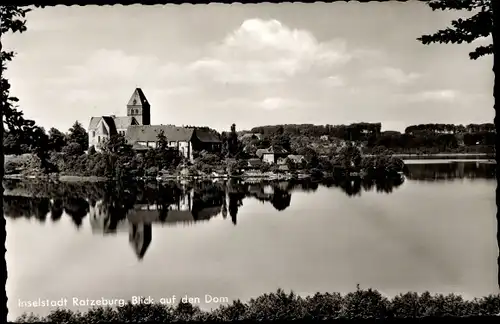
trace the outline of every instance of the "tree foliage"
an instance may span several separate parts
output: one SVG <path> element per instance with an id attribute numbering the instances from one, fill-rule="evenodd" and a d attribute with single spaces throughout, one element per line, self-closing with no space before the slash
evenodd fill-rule
<path id="1" fill-rule="evenodd" d="M 370 320 L 379 319 L 428 318 L 473 317 L 485 316 L 495 318 L 500 311 L 500 295 L 492 295 L 466 301 L 462 296 L 453 294 L 444 295 L 425 292 L 421 294 L 409 292 L 390 298 L 385 297 L 378 291 L 371 289 L 362 289 L 358 286 L 357 290 L 344 295 L 336 292 L 318 293 L 303 297 L 291 291 L 289 292 L 279 289 L 275 292 L 263 294 L 246 302 L 235 300 L 230 303 L 221 305 L 210 310 L 203 310 L 197 305 L 181 302 L 175 305 L 167 305 L 158 303 L 148 304 L 135 304 L 129 303 L 115 307 L 94 307 L 83 313 L 64 309 L 52 310 L 49 315 L 42 317 L 26 313 L 16 319 L 16 322 L 47 322 L 72 323 L 111 322 L 194 322 L 198 323 L 207 322 L 262 321 L 272 322 L 302 320 L 312 320 L 316 321 L 333 320 L 365 319 Z M 229 210 L 233 207 L 239 207 L 237 197 L 230 202 Z"/>
<path id="2" fill-rule="evenodd" d="M 231 126 L 229 133 L 224 132 L 221 134 L 222 146 L 221 154 L 224 157 L 234 158 L 239 157 L 243 150 L 243 146 L 242 142 L 238 138 L 238 134 L 236 130 L 236 125 L 233 123 Z"/>
<path id="3" fill-rule="evenodd" d="M 4 77 L 7 67 L 7 62 L 11 61 L 16 54 L 12 51 L 6 51 L 2 49 L 0 53 L 1 63 L 1 76 L 0 80 L 1 96 L 2 127 L 12 133 L 16 133 L 28 131 L 35 126 L 34 121 L 25 119 L 23 113 L 18 110 L 17 102 L 20 100 L 17 97 L 11 96 L 10 91 L 11 86 L 8 80 Z M 21 8 L 14 6 L 0 6 L 0 37 L 1 37 L 9 33 L 22 33 L 27 30 L 25 16 L 32 9 Z"/>
<path id="4" fill-rule="evenodd" d="M 63 147 L 67 144 L 67 140 L 65 134 L 53 127 L 49 130 L 49 148 L 54 151 L 59 152 L 61 151 Z"/>
<path id="5" fill-rule="evenodd" d="M 88 139 L 88 134 L 84 127 L 77 121 L 75 121 L 74 125 L 69 129 L 68 138 L 68 142 L 71 143 L 76 143 L 78 144 L 82 147 L 83 151 L 87 149 L 89 144 Z"/>
<path id="6" fill-rule="evenodd" d="M 424 35 L 416 39 L 426 45 L 433 43 L 451 43 L 456 44 L 467 43 L 471 43 L 477 39 L 490 36 L 493 30 L 493 17 L 492 0 L 432 0 L 427 3 L 432 10 L 466 10 L 474 13 L 471 17 L 464 19 L 460 18 L 452 21 L 451 26 L 429 35 Z M 479 46 L 473 51 L 469 53 L 470 58 L 474 60 L 482 56 L 493 54 L 493 44 Z"/>

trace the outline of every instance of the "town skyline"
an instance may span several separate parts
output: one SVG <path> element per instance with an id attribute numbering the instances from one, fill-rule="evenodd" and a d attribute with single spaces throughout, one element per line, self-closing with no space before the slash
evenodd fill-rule
<path id="1" fill-rule="evenodd" d="M 87 129 L 90 116 L 125 115 L 127 102 L 133 89 L 142 88 L 151 105 L 151 124 L 205 126 L 227 132 L 233 122 L 239 130 L 249 130 L 253 127 L 280 124 L 348 124 L 362 122 L 381 122 L 383 130 L 404 131 L 406 126 L 431 123 L 464 124 L 492 122 L 494 116 L 492 91 L 493 79 L 491 55 L 472 62 L 467 53 L 478 44 L 424 46 L 415 40 L 419 36 L 447 26 L 450 20 L 464 13 L 446 12 L 433 12 L 421 3 L 362 4 L 358 3 L 311 4 L 286 4 L 182 6 L 59 7 L 35 9 L 27 15 L 27 33 L 5 36 L 4 47 L 19 53 L 9 65 L 6 74 L 12 85 L 11 94 L 20 98 L 19 106 L 27 118 L 32 119 L 47 130 L 53 127 L 65 132 L 77 120 Z M 372 17 L 388 17 L 382 21 Z"/>

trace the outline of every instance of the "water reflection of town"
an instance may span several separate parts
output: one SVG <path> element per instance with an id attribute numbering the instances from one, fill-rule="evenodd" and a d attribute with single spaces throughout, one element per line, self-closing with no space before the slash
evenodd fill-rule
<path id="1" fill-rule="evenodd" d="M 89 217 L 90 226 L 94 234 L 108 234 L 127 232 L 138 257 L 143 257 L 151 241 L 152 224 L 160 224 L 164 226 L 187 226 L 209 220 L 220 215 L 224 219 L 228 219 L 236 226 L 238 213 L 245 199 L 256 199 L 264 203 L 269 203 L 278 211 L 283 211 L 290 206 L 293 191 L 313 192 L 322 186 L 341 189 L 348 196 L 360 196 L 363 190 L 372 190 L 388 193 L 403 183 L 403 178 L 389 181 L 346 181 L 338 183 L 333 182 L 291 181 L 258 182 L 254 183 L 236 181 L 185 183 L 147 183 L 119 184 L 113 183 L 101 184 L 49 183 L 34 183 L 14 181 L 4 181 L 4 215 L 13 218 L 34 218 L 44 223 L 48 217 L 55 223 L 66 213 L 78 229 L 82 226 L 85 217 Z"/>
<path id="2" fill-rule="evenodd" d="M 152 224 L 166 226 L 188 226 L 196 223 L 205 222 L 219 216 L 230 221 L 236 226 L 238 213 L 245 199 L 256 199 L 264 203 L 270 203 L 278 212 L 289 208 L 293 192 L 313 192 L 322 187 L 339 189 L 351 197 L 361 196 L 363 192 L 374 190 L 381 193 L 390 193 L 404 183 L 404 176 L 391 179 L 379 180 L 325 181 L 321 182 L 307 181 L 287 181 L 259 182 L 253 183 L 236 181 L 185 183 L 144 183 L 122 184 L 112 183 L 102 184 L 50 183 L 34 183 L 10 181 L 4 181 L 5 194 L 4 199 L 4 215 L 13 218 L 35 218 L 44 223 L 48 216 L 55 223 L 66 213 L 78 229 L 82 226 L 84 219 L 88 215 L 92 232 L 97 235 L 111 235 L 117 233 L 128 233 L 129 240 L 138 258 L 143 258 L 152 240 Z M 444 165 L 409 165 L 405 173 L 407 179 L 434 181 L 441 179 L 471 178 L 494 178 L 491 167 L 464 163 Z"/>

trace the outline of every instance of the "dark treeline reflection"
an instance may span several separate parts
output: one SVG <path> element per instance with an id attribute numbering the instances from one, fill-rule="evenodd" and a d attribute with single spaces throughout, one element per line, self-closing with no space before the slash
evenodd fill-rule
<path id="1" fill-rule="evenodd" d="M 378 191 L 388 193 L 403 183 L 403 179 L 376 181 L 363 180 L 322 182 L 302 181 L 244 182 L 239 181 L 201 182 L 188 183 L 168 182 L 164 183 L 150 182 L 119 183 L 115 182 L 103 183 L 84 183 L 29 182 L 10 180 L 4 181 L 4 215 L 13 218 L 32 218 L 45 223 L 47 218 L 56 223 L 65 214 L 70 217 L 76 228 L 80 228 L 87 216 L 93 233 L 104 235 L 128 231 L 130 242 L 138 257 L 143 257 L 152 239 L 152 231 L 151 224 L 155 223 L 167 225 L 187 225 L 208 220 L 219 215 L 225 219 L 229 217 L 230 221 L 236 226 L 239 208 L 243 206 L 244 199 L 255 199 L 273 206 L 276 211 L 283 211 L 290 206 L 293 192 L 314 192 L 321 186 L 338 188 L 350 196 L 361 195 L 362 191 L 374 188 Z"/>
<path id="2" fill-rule="evenodd" d="M 80 228 L 87 216 L 93 233 L 103 235 L 121 232 L 128 232 L 130 242 L 139 259 L 143 257 L 152 239 L 152 224 L 175 225 L 187 225 L 209 220 L 219 215 L 229 220 L 236 226 L 239 210 L 247 199 L 257 199 L 263 203 L 272 205 L 276 211 L 283 211 L 291 205 L 293 192 L 314 192 L 321 187 L 334 188 L 351 197 L 361 196 L 364 191 L 375 191 L 381 193 L 390 193 L 404 183 L 404 176 L 390 179 L 374 180 L 356 178 L 348 180 L 315 182 L 310 180 L 292 181 L 252 182 L 231 181 L 182 183 L 177 182 L 89 183 L 30 182 L 10 180 L 4 181 L 4 216 L 12 218 L 32 218 L 45 223 L 49 217 L 52 222 L 57 222 L 63 217 L 70 217 L 76 228 Z M 459 163 L 422 165 L 407 165 L 406 175 L 408 179 L 431 180 L 462 178 L 494 178 L 495 165 L 478 164 L 473 163 Z"/>
<path id="3" fill-rule="evenodd" d="M 477 162 L 452 162 L 450 163 L 420 164 L 407 164 L 405 167 L 405 176 L 410 180 L 433 181 L 447 180 L 464 179 L 496 179 L 496 164 L 492 164 Z"/>

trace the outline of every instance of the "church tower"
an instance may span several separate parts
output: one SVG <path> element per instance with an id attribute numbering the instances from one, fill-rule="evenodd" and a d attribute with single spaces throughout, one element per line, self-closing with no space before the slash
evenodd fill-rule
<path id="1" fill-rule="evenodd" d="M 127 116 L 133 116 L 137 121 L 140 125 L 150 125 L 151 121 L 150 105 L 143 92 L 141 88 L 136 88 L 129 101 L 127 105 Z"/>

